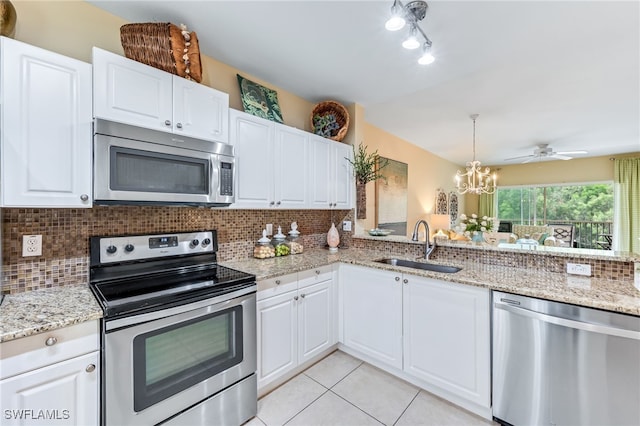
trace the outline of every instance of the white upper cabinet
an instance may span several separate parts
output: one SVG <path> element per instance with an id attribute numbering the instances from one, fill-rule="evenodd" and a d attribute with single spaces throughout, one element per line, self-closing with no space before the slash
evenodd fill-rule
<path id="1" fill-rule="evenodd" d="M 92 158 L 91 103 L 91 65 L 71 58 L 7 38 L 1 37 L 1 66 L 0 91 L 2 112 L 0 126 L 1 156 L 2 207 L 91 207 Z"/>
<path id="2" fill-rule="evenodd" d="M 173 117 L 175 126 L 174 132 L 191 137 L 224 142 L 228 142 L 229 114 L 229 95 L 198 83 L 179 77 L 173 76 Z"/>
<path id="3" fill-rule="evenodd" d="M 348 209 L 353 207 L 353 188 L 354 183 L 351 166 L 347 159 L 353 157 L 351 145 L 340 143 L 315 135 L 310 135 L 309 176 L 309 187 L 310 207 L 315 208 L 329 209 L 327 208 Z"/>
<path id="4" fill-rule="evenodd" d="M 94 113 L 95 117 L 152 129 L 169 132 L 206 140 L 228 142 L 228 94 L 107 51 L 94 47 L 93 52 L 94 80 Z"/>
<path id="5" fill-rule="evenodd" d="M 230 117 L 231 126 L 230 133 L 230 143 L 235 147 L 236 165 L 236 200 L 232 207 L 239 208 L 304 208 L 308 207 L 307 196 L 307 180 L 308 134 L 300 130 L 279 124 L 235 110 L 231 110 Z"/>

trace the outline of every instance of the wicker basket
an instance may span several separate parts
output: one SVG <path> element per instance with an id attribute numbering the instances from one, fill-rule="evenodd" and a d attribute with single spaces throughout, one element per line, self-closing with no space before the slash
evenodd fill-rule
<path id="1" fill-rule="evenodd" d="M 121 26 L 120 33 L 122 46 L 126 57 L 179 76 L 199 82 L 202 80 L 202 72 L 200 54 L 197 36 L 195 32 L 190 32 L 190 45 L 187 46 L 180 27 L 170 23 L 136 23 Z M 187 53 L 188 65 L 182 56 Z"/>
<path id="2" fill-rule="evenodd" d="M 321 129 L 316 128 L 316 124 L 314 120 L 315 116 L 324 117 L 333 114 L 338 127 L 337 129 L 332 130 L 330 136 L 324 135 L 323 136 L 336 141 L 342 141 L 347 133 L 349 125 L 349 114 L 346 108 L 338 102 L 332 101 L 325 101 L 317 104 L 312 111 L 310 119 L 311 121 L 311 127 L 314 133 L 321 134 Z"/>

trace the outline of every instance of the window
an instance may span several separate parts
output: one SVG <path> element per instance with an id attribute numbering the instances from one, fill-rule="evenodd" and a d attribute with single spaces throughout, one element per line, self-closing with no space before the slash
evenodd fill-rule
<path id="1" fill-rule="evenodd" d="M 497 216 L 500 221 L 509 221 L 515 224 L 535 225 L 550 224 L 569 224 L 574 226 L 572 246 L 576 247 L 610 249 L 614 206 L 613 183 L 596 183 L 593 184 L 508 187 L 498 188 L 496 194 L 497 210 Z"/>

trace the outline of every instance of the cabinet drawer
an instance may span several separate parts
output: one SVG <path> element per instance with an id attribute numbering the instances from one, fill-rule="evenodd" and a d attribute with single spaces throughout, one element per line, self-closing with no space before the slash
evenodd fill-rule
<path id="1" fill-rule="evenodd" d="M 296 290 L 297 286 L 298 274 L 296 273 L 281 276 L 257 281 L 257 300 L 260 300 L 282 294 L 289 291 Z"/>
<path id="2" fill-rule="evenodd" d="M 303 288 L 317 283 L 332 279 L 332 265 L 325 265 L 323 266 L 304 271 L 298 273 L 299 288 Z"/>
<path id="3" fill-rule="evenodd" d="M 0 345 L 0 358 L 2 365 L 0 372 L 0 379 L 3 379 L 91 352 L 99 350 L 99 320 L 94 320 L 26 337 L 5 342 Z"/>

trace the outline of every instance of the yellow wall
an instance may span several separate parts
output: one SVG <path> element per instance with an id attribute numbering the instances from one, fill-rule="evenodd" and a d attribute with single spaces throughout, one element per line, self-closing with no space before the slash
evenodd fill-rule
<path id="1" fill-rule="evenodd" d="M 454 190 L 454 176 L 459 167 L 452 163 L 391 134 L 368 123 L 364 123 L 362 143 L 368 147 L 368 152 L 378 151 L 380 156 L 403 162 L 408 164 L 408 236 L 412 232 L 414 224 L 420 219 L 425 219 L 429 221 L 429 214 L 434 213 L 435 200 L 437 189 L 441 189 L 447 193 Z M 371 182 L 367 184 L 367 219 L 357 221 L 356 233 L 375 227 L 375 183 Z M 460 212 L 464 211 L 464 199 L 460 196 Z"/>
<path id="2" fill-rule="evenodd" d="M 128 22 L 81 0 L 63 1 L 27 1 L 13 0 L 17 15 L 17 22 L 15 39 L 87 62 L 91 62 L 91 48 L 95 46 L 123 55 L 120 39 L 119 27 Z M 314 104 L 304 99 L 209 57 L 201 55 L 203 71 L 203 84 L 230 94 L 230 106 L 235 109 L 242 110 L 239 87 L 236 75 L 238 73 L 258 83 L 277 91 L 279 101 L 285 123 L 290 126 L 310 131 L 309 116 Z"/>
<path id="3" fill-rule="evenodd" d="M 614 163 L 610 158 L 627 158 L 640 156 L 640 152 L 610 156 L 583 158 L 576 158 L 566 161 L 559 160 L 502 166 L 492 166 L 491 169 L 497 171 L 499 186 L 537 185 L 546 184 L 581 183 L 613 181 L 614 175 Z M 467 208 L 464 212 L 468 214 L 478 212 L 479 197 L 474 195 L 466 195 L 465 200 Z"/>

